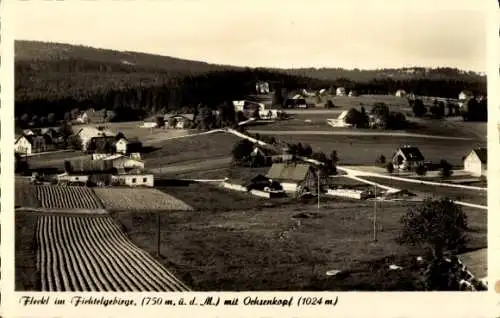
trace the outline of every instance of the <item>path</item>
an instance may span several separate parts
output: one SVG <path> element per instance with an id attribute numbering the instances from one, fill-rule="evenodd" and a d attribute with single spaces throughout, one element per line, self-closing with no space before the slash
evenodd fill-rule
<path id="1" fill-rule="evenodd" d="M 403 137 L 422 138 L 431 139 L 454 140 L 473 140 L 472 138 L 454 137 L 440 136 L 436 135 L 420 134 L 413 133 L 395 132 L 377 132 L 349 131 L 320 130 L 312 131 L 307 131 L 303 130 L 301 131 L 271 130 L 248 130 L 249 133 L 263 135 L 328 135 L 351 136 L 372 136 Z"/>

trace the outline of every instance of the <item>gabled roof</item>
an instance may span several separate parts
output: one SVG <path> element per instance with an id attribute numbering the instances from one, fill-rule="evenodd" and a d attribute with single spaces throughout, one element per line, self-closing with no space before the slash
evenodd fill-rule
<path id="1" fill-rule="evenodd" d="M 176 118 L 180 117 L 192 121 L 194 120 L 194 114 L 168 114 L 167 113 L 166 118 L 172 118 L 176 117 Z"/>
<path id="2" fill-rule="evenodd" d="M 481 162 L 481 163 L 486 164 L 487 162 L 487 148 L 474 148 L 471 153 L 475 153 Z"/>
<path id="3" fill-rule="evenodd" d="M 401 147 L 399 149 L 403 154 L 406 160 L 413 161 L 423 161 L 424 159 L 424 157 L 420 151 L 417 147 L 405 146 Z"/>
<path id="4" fill-rule="evenodd" d="M 31 145 L 33 141 L 32 142 L 31 134 L 30 136 L 22 135 L 18 135 L 20 136 L 17 136 L 15 140 L 15 145 L 21 138 L 25 138 Z"/>
<path id="5" fill-rule="evenodd" d="M 308 172 L 311 168 L 311 165 L 307 164 L 298 163 L 292 164 L 278 163 L 274 163 L 269 170 L 266 176 L 267 177 L 274 180 L 288 181 L 292 181 L 299 182 L 304 180 Z"/>

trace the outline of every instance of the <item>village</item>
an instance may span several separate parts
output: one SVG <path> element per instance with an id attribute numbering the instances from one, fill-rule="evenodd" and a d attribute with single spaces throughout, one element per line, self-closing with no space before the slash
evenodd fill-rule
<path id="1" fill-rule="evenodd" d="M 418 97 L 401 90 L 385 95 L 365 95 L 343 88 L 293 92 L 283 99 L 283 107 L 273 105 L 273 93 L 268 82 L 256 82 L 256 93 L 200 118 L 202 111 L 169 113 L 134 122 L 113 122 L 111 111 L 90 109 L 79 113 L 57 127 L 18 129 L 14 145 L 16 157 L 16 208 L 47 213 L 110 213 L 124 227 L 134 225 L 127 230 L 131 241 L 153 254 L 180 256 L 172 251 L 165 252 L 165 247 L 179 244 L 186 254 L 198 239 L 184 236 L 196 230 L 173 234 L 174 228 L 211 227 L 202 223 L 181 224 L 180 215 L 199 211 L 217 219 L 225 215 L 246 231 L 252 231 L 252 219 L 260 215 L 262 231 L 268 232 L 266 222 L 275 223 L 279 242 L 291 241 L 290 235 L 306 227 L 313 232 L 304 235 L 300 244 L 309 244 L 317 221 L 331 214 L 333 218 L 362 210 L 364 220 L 349 225 L 364 233 L 363 242 L 377 241 L 395 230 L 394 216 L 403 214 L 407 207 L 422 203 L 425 199 L 445 197 L 472 213 L 474 221 L 486 213 L 487 157 L 484 137 L 480 139 L 482 124 L 457 120 L 457 111 L 476 97 L 464 91 L 454 100 Z M 209 278 L 211 270 L 207 263 L 197 279 L 188 265 L 174 266 L 183 283 L 176 278 L 158 285 L 159 290 L 187 290 L 187 283 L 206 290 L 215 285 Z M 446 107 L 451 111 L 441 119 L 415 117 L 408 102 L 419 98 L 431 107 Z M 467 279 L 461 279 L 460 288 L 475 289 L 487 277 L 484 266 L 471 268 Z M 88 288 L 76 282 L 79 274 L 75 271 L 74 282 L 64 287 L 53 287 L 50 272 L 42 277 L 42 288 Z M 239 120 L 228 126 L 212 124 L 210 129 L 199 128 L 209 119 L 218 124 L 227 111 Z M 471 264 L 477 264 L 477 257 L 485 257 L 483 249 L 459 256 Z M 328 279 L 340 279 L 345 269 L 330 271 L 322 260 Z M 207 252 L 227 246 L 218 239 L 205 245 Z M 389 272 L 404 268 L 392 260 L 384 269 Z M 134 276 L 132 280 L 142 291 L 151 288 Z M 240 268 L 248 257 L 231 259 Z M 395 247 L 389 245 L 379 257 L 390 255 Z M 435 131 L 445 121 L 450 131 Z M 427 124 L 412 130 L 411 121 Z M 282 285 L 284 277 L 280 276 L 273 286 Z M 336 267 L 353 266 L 348 264 L 337 261 Z M 236 273 L 232 270 L 225 274 L 234 279 Z M 182 258 L 169 260 L 179 263 L 188 261 Z M 215 262 L 216 256 L 202 254 Z M 456 132 L 466 126 L 464 135 Z M 248 281 L 242 281 L 240 286 L 248 287 Z M 314 264 L 314 278 L 319 275 Z M 147 262 L 158 263 L 149 256 Z M 119 251 L 114 251 L 113 257 L 119 257 Z M 266 289 L 266 284 L 253 287 Z M 252 210 L 255 215 L 244 218 Z"/>

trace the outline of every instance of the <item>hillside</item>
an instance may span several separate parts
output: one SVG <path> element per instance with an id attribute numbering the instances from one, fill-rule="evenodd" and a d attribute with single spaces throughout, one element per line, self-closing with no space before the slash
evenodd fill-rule
<path id="1" fill-rule="evenodd" d="M 80 45 L 76 45 L 31 41 L 15 41 L 15 61 L 19 64 L 33 64 L 41 62 L 54 62 L 59 63 L 74 60 L 82 60 L 99 64 L 111 65 L 116 67 L 120 66 L 124 70 L 147 70 L 149 69 L 158 71 L 192 73 L 198 73 L 231 69 L 235 69 L 237 67 L 211 64 L 202 62 L 144 53 L 94 48 Z"/>
<path id="2" fill-rule="evenodd" d="M 157 55 L 133 52 L 124 52 L 65 44 L 27 41 L 15 41 L 15 66 L 16 118 L 24 117 L 23 122 L 45 120 L 49 113 L 54 113 L 50 117 L 59 120 L 75 109 L 102 108 L 118 110 L 134 119 L 158 111 L 197 105 L 201 103 L 213 108 L 224 101 L 243 98 L 255 90 L 255 80 L 265 80 L 271 83 L 272 89 L 281 87 L 291 91 L 304 88 L 315 89 L 342 86 L 356 90 L 361 94 L 387 94 L 402 88 L 420 95 L 448 97 L 456 97 L 461 90 L 466 89 L 482 94 L 486 93 L 486 78 L 477 74 L 446 68 L 428 70 L 424 68 L 375 70 L 311 69 L 298 69 L 290 70 L 280 69 L 248 68 L 213 64 Z"/>

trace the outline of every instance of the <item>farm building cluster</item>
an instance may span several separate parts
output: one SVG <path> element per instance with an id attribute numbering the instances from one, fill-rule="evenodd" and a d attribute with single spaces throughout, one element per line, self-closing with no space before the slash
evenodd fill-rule
<path id="1" fill-rule="evenodd" d="M 14 152 L 21 155 L 30 155 L 34 153 L 46 152 L 56 150 L 63 141 L 62 136 L 59 129 L 55 128 L 42 128 L 40 129 L 26 129 L 19 133 L 15 135 L 14 148 Z"/>

